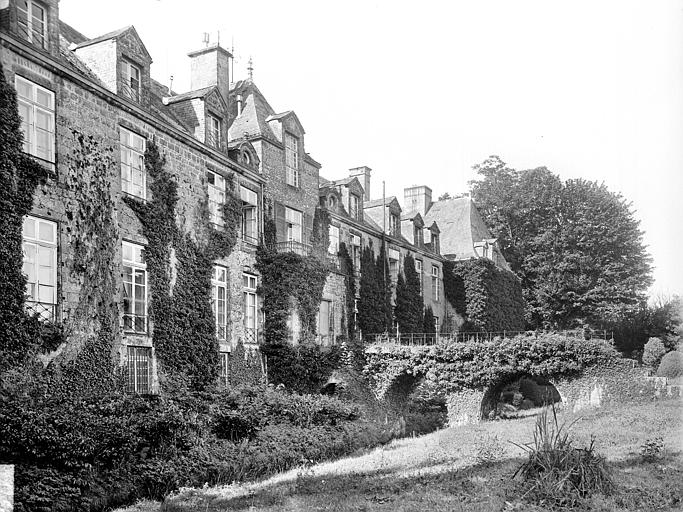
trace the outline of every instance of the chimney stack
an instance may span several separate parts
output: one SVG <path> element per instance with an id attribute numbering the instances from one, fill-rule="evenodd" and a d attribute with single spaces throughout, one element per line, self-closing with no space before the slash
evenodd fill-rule
<path id="1" fill-rule="evenodd" d="M 432 200 L 432 190 L 427 186 L 413 186 L 404 189 L 404 203 L 407 211 L 418 211 L 423 217 L 431 206 Z"/>
<path id="2" fill-rule="evenodd" d="M 232 54 L 227 50 L 217 44 L 213 44 L 199 50 L 187 53 L 191 60 L 191 90 L 196 90 L 212 86 L 217 86 L 227 105 L 228 99 L 230 79 L 229 74 L 229 65 Z"/>
<path id="3" fill-rule="evenodd" d="M 349 176 L 358 178 L 364 190 L 364 201 L 368 201 L 371 200 L 370 192 L 370 185 L 371 173 L 372 169 L 366 166 L 360 166 L 362 167 L 351 168 L 349 171 Z"/>

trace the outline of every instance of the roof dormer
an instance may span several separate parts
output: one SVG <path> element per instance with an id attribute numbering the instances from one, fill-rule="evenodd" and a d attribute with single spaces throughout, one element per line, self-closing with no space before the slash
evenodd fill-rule
<path id="1" fill-rule="evenodd" d="M 93 39 L 85 41 L 74 46 L 73 50 L 76 54 L 97 76 L 109 90 L 133 102 L 143 105 L 149 105 L 150 73 L 151 57 L 133 26 L 129 26 Z"/>
<path id="2" fill-rule="evenodd" d="M 59 54 L 59 15 L 58 0 L 6 0 L 0 2 L 0 27 L 21 39 L 40 51 L 47 52 L 56 56 Z"/>

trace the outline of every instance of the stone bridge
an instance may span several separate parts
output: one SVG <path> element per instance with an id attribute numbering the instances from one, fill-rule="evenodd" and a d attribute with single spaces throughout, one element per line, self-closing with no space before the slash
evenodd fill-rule
<path id="1" fill-rule="evenodd" d="M 429 346 L 403 346 L 389 343 L 369 345 L 366 349 L 367 366 L 365 370 L 370 379 L 376 395 L 394 410 L 400 412 L 406 406 L 409 395 L 423 382 L 446 399 L 449 425 L 477 422 L 488 417 L 505 387 L 522 379 L 530 379 L 542 383 L 544 389 L 549 389 L 563 407 L 568 407 L 575 411 L 587 407 L 598 407 L 607 402 L 652 392 L 651 385 L 643 379 L 643 371 L 636 367 L 635 361 L 621 358 L 609 343 L 603 340 L 587 340 L 559 335 L 549 335 L 542 338 L 517 337 L 508 339 Z"/>

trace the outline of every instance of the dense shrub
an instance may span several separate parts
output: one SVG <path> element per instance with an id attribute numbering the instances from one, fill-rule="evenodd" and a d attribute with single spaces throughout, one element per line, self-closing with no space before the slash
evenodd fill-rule
<path id="1" fill-rule="evenodd" d="M 388 441 L 390 436 L 386 425 L 361 420 L 356 407 L 331 397 L 282 393 L 265 387 L 247 386 L 230 390 L 179 393 L 173 397 L 117 395 L 78 397 L 0 392 L 0 462 L 16 465 L 15 511 L 102 510 L 143 498 L 160 499 L 179 486 L 199 486 L 260 477 L 289 468 L 305 459 L 317 461 Z"/>
<path id="2" fill-rule="evenodd" d="M 267 363 L 268 382 L 277 385 L 281 384 L 290 390 L 302 393 L 318 393 L 324 385 L 334 370 L 341 365 L 341 351 L 340 346 L 324 347 L 312 344 L 303 344 L 296 346 L 286 343 L 268 343 L 260 347 Z"/>
<path id="3" fill-rule="evenodd" d="M 666 351 L 665 346 L 659 338 L 651 337 L 645 345 L 642 358 L 644 364 L 653 368 L 656 368 L 659 364 Z"/>
<path id="4" fill-rule="evenodd" d="M 683 376 L 683 352 L 677 351 L 673 351 L 663 355 L 656 375 L 669 378 L 675 378 Z"/>

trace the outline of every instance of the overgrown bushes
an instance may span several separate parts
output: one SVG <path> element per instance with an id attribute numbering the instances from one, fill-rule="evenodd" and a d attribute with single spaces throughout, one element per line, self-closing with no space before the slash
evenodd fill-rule
<path id="1" fill-rule="evenodd" d="M 339 346 L 334 346 L 327 348 L 318 345 L 308 344 L 294 346 L 288 343 L 268 343 L 261 346 L 261 351 L 267 362 L 268 378 L 269 383 L 276 385 L 282 384 L 287 389 L 302 393 L 318 393 L 324 385 L 334 370 L 340 366 L 342 352 Z"/>
<path id="2" fill-rule="evenodd" d="M 644 364 L 653 368 L 656 368 L 659 364 L 666 351 L 665 347 L 661 340 L 657 338 L 651 337 L 645 345 L 642 358 Z"/>
<path id="3" fill-rule="evenodd" d="M 382 425 L 361 420 L 357 408 L 337 399 L 321 396 L 300 396 L 252 386 L 220 391 L 180 393 L 173 397 L 122 395 L 118 394 L 86 397 L 45 396 L 40 393 L 13 394 L 3 391 L 0 395 L 0 461 L 16 465 L 15 511 L 102 510 L 146 497 L 158 499 L 180 486 L 198 486 L 259 477 L 291 467 L 303 459 L 316 461 L 349 453 L 357 449 L 388 441 L 389 435 Z"/>
<path id="4" fill-rule="evenodd" d="M 660 376 L 670 378 L 675 378 L 683 376 L 683 352 L 677 351 L 673 351 L 664 355 L 657 371 L 657 375 Z"/>

